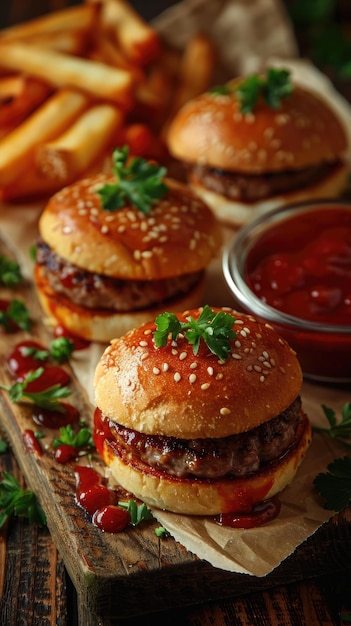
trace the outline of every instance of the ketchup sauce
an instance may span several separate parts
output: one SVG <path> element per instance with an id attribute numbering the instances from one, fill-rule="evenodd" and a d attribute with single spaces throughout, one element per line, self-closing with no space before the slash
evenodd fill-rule
<path id="1" fill-rule="evenodd" d="M 14 376 L 21 376 L 31 371 L 43 366 L 43 360 L 37 358 L 32 354 L 28 354 L 28 349 L 45 350 L 44 346 L 34 340 L 25 340 L 14 347 L 7 359 L 7 364 L 10 371 Z"/>
<path id="2" fill-rule="evenodd" d="M 35 436 L 33 430 L 29 429 L 25 429 L 22 436 L 24 445 L 26 449 L 29 453 L 39 455 L 37 456 L 42 456 L 43 451 L 39 441 L 38 440 Z"/>
<path id="3" fill-rule="evenodd" d="M 32 419 L 37 425 L 53 429 L 58 429 L 69 424 L 77 423 L 79 420 L 80 414 L 77 408 L 66 402 L 61 402 L 62 411 L 51 409 L 46 409 L 33 405 L 32 414 Z"/>
<path id="4" fill-rule="evenodd" d="M 246 279 L 253 292 L 262 300 L 274 308 L 305 320 L 327 324 L 351 325 L 351 211 L 335 207 L 328 209 L 321 208 L 317 213 L 301 212 L 279 224 L 271 227 L 255 246 L 247 260 Z"/>
<path id="5" fill-rule="evenodd" d="M 34 392 L 40 392 L 46 389 L 55 385 L 65 386 L 70 383 L 71 378 L 69 373 L 61 367 L 52 365 L 54 366 L 45 366 L 42 373 L 39 377 L 32 381 L 28 383 L 26 387 L 26 391 L 33 393 Z M 22 373 L 16 377 L 17 382 L 22 382 L 26 377 L 27 371 L 26 373 Z"/>
<path id="6" fill-rule="evenodd" d="M 222 526 L 228 526 L 234 528 L 239 528 L 246 529 L 258 527 L 270 522 L 278 516 L 280 512 L 281 506 L 280 499 L 277 496 L 263 501 L 252 507 L 252 510 L 246 513 L 238 513 L 234 512 L 228 513 L 222 513 L 214 518 L 217 523 Z"/>

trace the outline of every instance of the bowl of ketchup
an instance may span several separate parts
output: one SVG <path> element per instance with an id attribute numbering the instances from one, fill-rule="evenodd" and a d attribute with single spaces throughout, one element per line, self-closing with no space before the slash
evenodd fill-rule
<path id="1" fill-rule="evenodd" d="M 237 307 L 271 324 L 289 343 L 296 350 L 305 378 L 328 383 L 351 383 L 351 204 L 342 201 L 320 200 L 277 209 L 255 220 L 240 230 L 223 252 L 223 272 L 228 286 L 234 297 Z"/>

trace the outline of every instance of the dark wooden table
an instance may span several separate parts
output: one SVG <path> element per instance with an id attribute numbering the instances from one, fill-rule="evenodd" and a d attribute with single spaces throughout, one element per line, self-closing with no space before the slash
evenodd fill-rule
<path id="1" fill-rule="evenodd" d="M 249 589 L 241 591 L 240 597 L 233 593 L 234 599 L 173 609 L 166 614 L 157 612 L 157 587 L 154 601 L 155 613 L 132 619 L 117 621 L 122 626 L 174 624 L 194 626 L 339 626 L 351 622 L 351 507 L 343 513 L 337 516 L 303 546 L 298 549 L 296 557 L 301 564 L 306 557 L 306 569 L 308 576 L 304 578 L 303 573 L 295 580 L 288 573 L 294 570 L 294 555 L 284 570 L 280 581 L 279 574 L 272 577 L 270 585 L 262 582 L 262 589 L 257 584 L 254 592 Z M 64 565 L 47 529 L 29 524 L 18 518 L 13 518 L 0 532 L 0 626 L 84 626 L 85 607 L 81 605 Z M 24 20 L 47 11 L 59 9 L 68 4 L 76 4 L 75 0 L 15 0 L 2 2 L 0 8 L 0 28 L 9 24 Z M 135 0 L 134 6 L 149 19 L 174 2 L 162 0 L 155 0 L 148 2 Z M 0 455 L 0 472 L 5 469 L 16 475 L 24 485 L 24 480 L 10 448 L 5 454 Z M 308 567 L 308 562 L 313 551 L 319 552 L 321 566 L 315 569 Z M 339 2 L 346 17 L 351 19 L 348 2 Z M 113 626 L 113 622 L 107 618 L 95 626 Z"/>

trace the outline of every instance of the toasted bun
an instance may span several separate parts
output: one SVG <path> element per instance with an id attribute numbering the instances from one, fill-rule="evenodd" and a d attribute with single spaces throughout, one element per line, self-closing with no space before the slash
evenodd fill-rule
<path id="1" fill-rule="evenodd" d="M 112 183 L 115 178 L 102 174 L 72 184 L 54 195 L 44 209 L 39 221 L 39 231 L 42 238 L 58 255 L 85 270 L 116 278 L 141 280 L 162 279 L 194 272 L 205 268 L 218 249 L 220 238 L 220 231 L 214 216 L 210 209 L 185 186 L 170 179 L 165 180 L 169 191 L 151 210 L 150 214 L 146 215 L 129 206 L 113 212 L 103 210 L 97 190 L 106 183 Z"/>
<path id="2" fill-rule="evenodd" d="M 241 479 L 202 480 L 193 478 L 187 479 L 177 479 L 164 472 L 157 471 L 140 462 L 132 464 L 124 457 L 121 449 L 121 457 L 105 439 L 102 450 L 102 456 L 118 483 L 148 505 L 178 513 L 193 515 L 214 515 L 227 512 L 248 510 L 252 506 L 281 492 L 285 487 L 291 483 L 302 460 L 311 442 L 311 427 L 308 419 L 304 416 L 299 432 L 296 446 L 278 462 L 270 464 L 253 476 Z"/>
<path id="3" fill-rule="evenodd" d="M 75 335 L 86 339 L 108 344 L 112 337 L 119 337 L 131 329 L 140 325 L 164 311 L 165 303 L 159 306 L 141 310 L 122 312 L 83 308 L 73 303 L 63 296 L 54 292 L 43 275 L 40 266 L 35 266 L 34 277 L 37 292 L 42 308 L 54 324 L 58 323 Z M 198 306 L 201 301 L 204 290 L 204 277 L 191 292 L 173 299 L 167 303 L 170 308 L 186 308 Z"/>
<path id="4" fill-rule="evenodd" d="M 349 170 L 347 165 L 340 162 L 330 170 L 329 174 L 316 182 L 300 189 L 269 197 L 269 198 L 254 202 L 245 202 L 228 198 L 221 194 L 212 191 L 208 189 L 198 181 L 190 183 L 194 192 L 211 207 L 218 220 L 233 227 L 240 227 L 261 215 L 266 213 L 271 210 L 294 203 L 321 199 L 336 198 L 344 192 L 348 184 Z"/>
<path id="5" fill-rule="evenodd" d="M 175 343 L 169 340 L 165 348 L 156 348 L 154 341 L 155 322 L 151 321 L 113 341 L 105 351 L 96 367 L 94 383 L 95 401 L 102 413 L 117 423 L 140 432 L 188 439 L 222 437 L 247 431 L 273 418 L 289 407 L 299 394 L 302 386 L 302 372 L 295 353 L 270 325 L 257 322 L 253 317 L 227 309 L 222 309 L 235 316 L 236 339 L 231 342 L 231 354 L 224 363 L 211 353 L 202 340 L 196 357 L 187 339 L 180 335 Z M 201 310 L 197 309 L 178 315 L 179 319 L 185 321 L 188 315 L 197 319 Z"/>
<path id="6" fill-rule="evenodd" d="M 205 93 L 186 103 L 175 117 L 169 129 L 167 139 L 169 150 L 174 157 L 185 163 L 199 163 L 215 168 L 253 174 L 305 168 L 325 162 L 332 162 L 339 159 L 347 149 L 347 139 L 345 129 L 334 113 L 323 99 L 299 86 L 294 86 L 293 93 L 282 100 L 278 109 L 271 108 L 261 100 L 252 113 L 242 114 L 240 110 L 240 102 L 236 94 L 224 95 Z"/>

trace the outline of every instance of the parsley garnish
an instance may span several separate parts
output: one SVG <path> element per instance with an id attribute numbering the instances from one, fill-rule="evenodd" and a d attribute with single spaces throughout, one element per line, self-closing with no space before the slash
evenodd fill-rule
<path id="1" fill-rule="evenodd" d="M 4 255 L 0 255 L 0 283 L 8 287 L 12 287 L 18 285 L 22 279 L 22 275 L 21 270 L 19 264 L 15 261 L 10 259 Z"/>
<path id="2" fill-rule="evenodd" d="M 0 529 L 4 525 L 7 519 L 13 514 L 27 518 L 30 523 L 36 522 L 42 525 L 46 525 L 46 517 L 34 493 L 29 490 L 23 490 L 15 477 L 8 472 L 4 471 L 2 476 L 2 480 L 0 484 Z"/>
<path id="3" fill-rule="evenodd" d="M 113 161 L 113 170 L 118 182 L 111 184 L 106 184 L 98 190 L 102 203 L 103 209 L 107 211 L 114 211 L 124 207 L 127 201 L 128 202 L 145 214 L 149 213 L 154 202 L 166 194 L 168 189 L 163 180 L 167 172 L 166 168 L 158 166 L 157 164 L 151 163 L 140 157 L 136 157 L 132 159 L 129 165 L 126 165 L 129 153 L 128 147 L 124 146 L 123 148 L 114 150 L 112 155 Z"/>
<path id="4" fill-rule="evenodd" d="M 340 511 L 347 506 L 351 501 L 351 457 L 345 457 L 335 460 L 327 466 L 328 472 L 318 474 L 314 480 L 313 484 L 318 492 L 325 500 L 324 507 L 329 510 Z"/>
<path id="5" fill-rule="evenodd" d="M 64 406 L 56 400 L 69 396 L 71 392 L 67 387 L 56 384 L 40 392 L 28 392 L 26 389 L 29 383 L 37 379 L 42 375 L 44 368 L 37 368 L 37 369 L 28 373 L 22 382 L 18 381 L 11 386 L 0 384 L 0 389 L 3 389 L 8 392 L 12 402 L 19 402 L 25 398 L 29 398 L 33 403 L 39 407 L 60 412 L 64 412 L 65 410 Z"/>
<path id="6" fill-rule="evenodd" d="M 135 526 L 142 522 L 148 520 L 153 519 L 152 513 L 145 503 L 138 505 L 135 500 L 130 500 L 127 502 L 119 501 L 118 506 L 127 510 L 130 514 L 131 520 L 131 525 Z"/>
<path id="7" fill-rule="evenodd" d="M 160 538 L 167 538 L 171 536 L 171 534 L 167 529 L 162 526 L 158 527 L 157 527 L 154 532 L 155 532 L 156 536 Z"/>
<path id="8" fill-rule="evenodd" d="M 344 404 L 341 410 L 341 421 L 338 421 L 334 410 L 324 405 L 322 407 L 324 413 L 329 423 L 329 428 L 313 427 L 314 431 L 329 437 L 332 439 L 337 439 L 347 447 L 351 449 L 351 442 L 344 441 L 351 436 L 351 402 L 349 402 Z"/>
<path id="9" fill-rule="evenodd" d="M 44 349 L 40 349 L 35 347 L 29 346 L 23 346 L 22 351 L 24 356 L 32 356 L 38 360 L 44 361 L 50 358 L 50 357 L 57 362 L 62 363 L 68 360 L 74 350 L 74 342 L 66 337 L 56 337 L 50 344 L 48 350 Z"/>
<path id="10" fill-rule="evenodd" d="M 157 329 L 154 333 L 155 343 L 157 347 L 165 347 L 170 334 L 173 340 L 176 340 L 179 334 L 183 333 L 188 341 L 193 347 L 193 352 L 196 356 L 198 352 L 201 339 L 205 342 L 210 351 L 218 356 L 221 360 L 225 360 L 229 357 L 230 341 L 236 337 L 236 333 L 232 330 L 235 320 L 233 316 L 223 311 L 216 313 L 206 304 L 197 320 L 190 316 L 187 318 L 187 322 L 180 322 L 175 314 L 166 312 L 158 316 L 155 321 Z"/>
<path id="11" fill-rule="evenodd" d="M 30 315 L 28 309 L 24 303 L 20 300 L 14 299 L 10 303 L 6 310 L 7 311 L 0 311 L 0 324 L 4 327 L 6 331 L 11 331 L 14 325 L 24 330 L 30 330 L 31 324 Z"/>
<path id="12" fill-rule="evenodd" d="M 91 430 L 85 427 L 84 428 L 80 428 L 76 435 L 74 432 L 72 427 L 69 423 L 67 426 L 61 427 L 59 431 L 60 435 L 59 437 L 54 439 L 52 445 L 54 449 L 63 444 L 72 446 L 76 448 L 95 447 L 93 442 Z"/>

